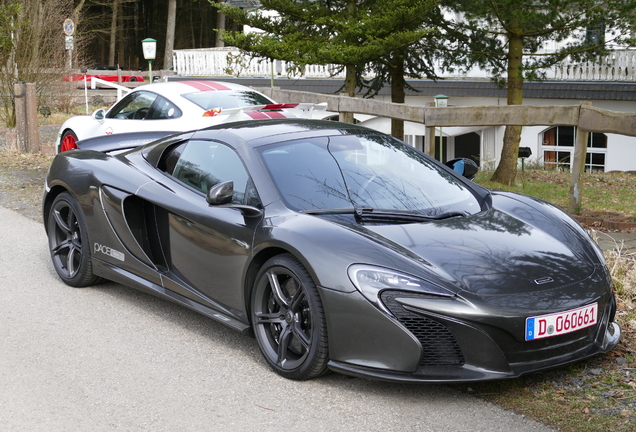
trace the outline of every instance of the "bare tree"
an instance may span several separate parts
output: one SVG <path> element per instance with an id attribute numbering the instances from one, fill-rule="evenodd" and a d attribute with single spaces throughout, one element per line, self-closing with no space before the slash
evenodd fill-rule
<path id="1" fill-rule="evenodd" d="M 15 0 L 0 4 L 0 64 L 7 66 L 0 71 L 0 90 L 3 96 L 0 108 L 0 120 L 11 126 L 15 123 L 14 112 L 13 84 L 17 81 L 36 83 L 38 95 L 53 93 L 45 90 L 63 80 L 63 74 L 50 72 L 54 67 L 61 71 L 65 64 L 66 57 L 62 26 L 64 19 L 70 16 L 71 9 L 67 0 L 48 0 L 44 3 L 40 0 Z"/>
<path id="2" fill-rule="evenodd" d="M 108 65 L 115 65 L 115 55 L 116 51 L 117 35 L 118 15 L 120 7 L 120 0 L 113 0 L 112 13 L 111 26 L 110 35 L 109 54 Z"/>
<path id="3" fill-rule="evenodd" d="M 166 33 L 166 37 L 163 67 L 166 69 L 172 66 L 172 54 L 174 46 L 175 35 L 176 19 L 176 0 L 169 0 L 168 3 L 167 28 Z"/>

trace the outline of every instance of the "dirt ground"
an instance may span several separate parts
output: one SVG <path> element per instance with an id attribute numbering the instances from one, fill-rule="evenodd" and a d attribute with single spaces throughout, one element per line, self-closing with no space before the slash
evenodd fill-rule
<path id="1" fill-rule="evenodd" d="M 40 154 L 20 154 L 6 151 L 6 129 L 0 129 L 0 206 L 14 210 L 32 219 L 42 221 L 40 206 L 44 185 L 44 180 L 53 157 Z M 46 126 L 40 127 L 40 140 L 42 145 L 53 146 L 59 129 L 59 125 Z"/>

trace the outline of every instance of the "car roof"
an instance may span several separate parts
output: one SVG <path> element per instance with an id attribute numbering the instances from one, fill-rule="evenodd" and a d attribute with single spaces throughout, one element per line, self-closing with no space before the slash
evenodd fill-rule
<path id="1" fill-rule="evenodd" d="M 283 135 L 281 141 L 291 140 L 300 137 L 357 134 L 356 133 L 369 134 L 378 134 L 378 131 L 361 126 L 348 123 L 326 120 L 294 118 L 280 119 L 252 120 L 221 124 L 202 129 L 195 134 L 195 138 L 221 138 L 221 135 L 230 134 L 255 147 L 266 144 L 272 143 L 272 137 Z"/>
<path id="2" fill-rule="evenodd" d="M 155 92 L 159 94 L 176 94 L 181 95 L 201 91 L 255 91 L 252 89 L 245 86 L 233 83 L 205 80 L 174 80 L 176 81 L 162 82 L 149 84 L 137 87 L 134 91 L 146 90 Z"/>
<path id="3" fill-rule="evenodd" d="M 302 138 L 355 134 L 381 134 L 381 132 L 358 125 L 327 120 L 291 118 L 283 119 L 249 120 L 221 124 L 202 129 L 193 133 L 188 139 L 204 139 L 219 140 L 225 142 L 236 148 L 246 145 L 251 147 L 255 147 Z M 137 148 L 136 151 L 140 152 L 148 162 L 156 167 L 166 146 L 183 139 L 183 136 L 175 137 L 168 142 L 160 140 Z M 273 138 L 282 134 L 280 141 Z"/>

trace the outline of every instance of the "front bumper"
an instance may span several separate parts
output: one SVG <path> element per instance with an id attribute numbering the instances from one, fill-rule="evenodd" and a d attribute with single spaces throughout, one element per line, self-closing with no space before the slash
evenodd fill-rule
<path id="1" fill-rule="evenodd" d="M 609 320 L 614 316 L 615 305 L 612 294 L 602 301 L 603 307 L 599 314 L 599 323 L 595 326 L 567 334 L 534 341 L 520 341 L 503 329 L 486 323 L 446 316 L 426 311 L 409 309 L 399 313 L 394 309 L 390 313 L 377 309 L 358 292 L 344 293 L 321 288 L 320 292 L 326 312 L 330 347 L 330 369 L 345 374 L 399 382 L 462 382 L 491 380 L 517 377 L 527 373 L 560 366 L 610 351 L 618 343 L 621 333 L 619 326 Z"/>

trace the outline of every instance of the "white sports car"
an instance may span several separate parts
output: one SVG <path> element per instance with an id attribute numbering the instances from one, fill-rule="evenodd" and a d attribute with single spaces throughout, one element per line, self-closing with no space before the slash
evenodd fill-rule
<path id="1" fill-rule="evenodd" d="M 289 109 L 300 110 L 310 116 L 312 108 L 325 109 L 326 106 L 310 104 L 277 104 L 266 96 L 248 87 L 231 83 L 202 80 L 184 80 L 149 84 L 138 87 L 116 103 L 108 110 L 98 109 L 90 116 L 78 116 L 68 119 L 60 129 L 56 144 L 56 153 L 78 148 L 77 142 L 89 138 L 113 134 L 148 131 L 172 133 L 193 130 L 217 124 L 240 120 L 297 117 Z"/>

